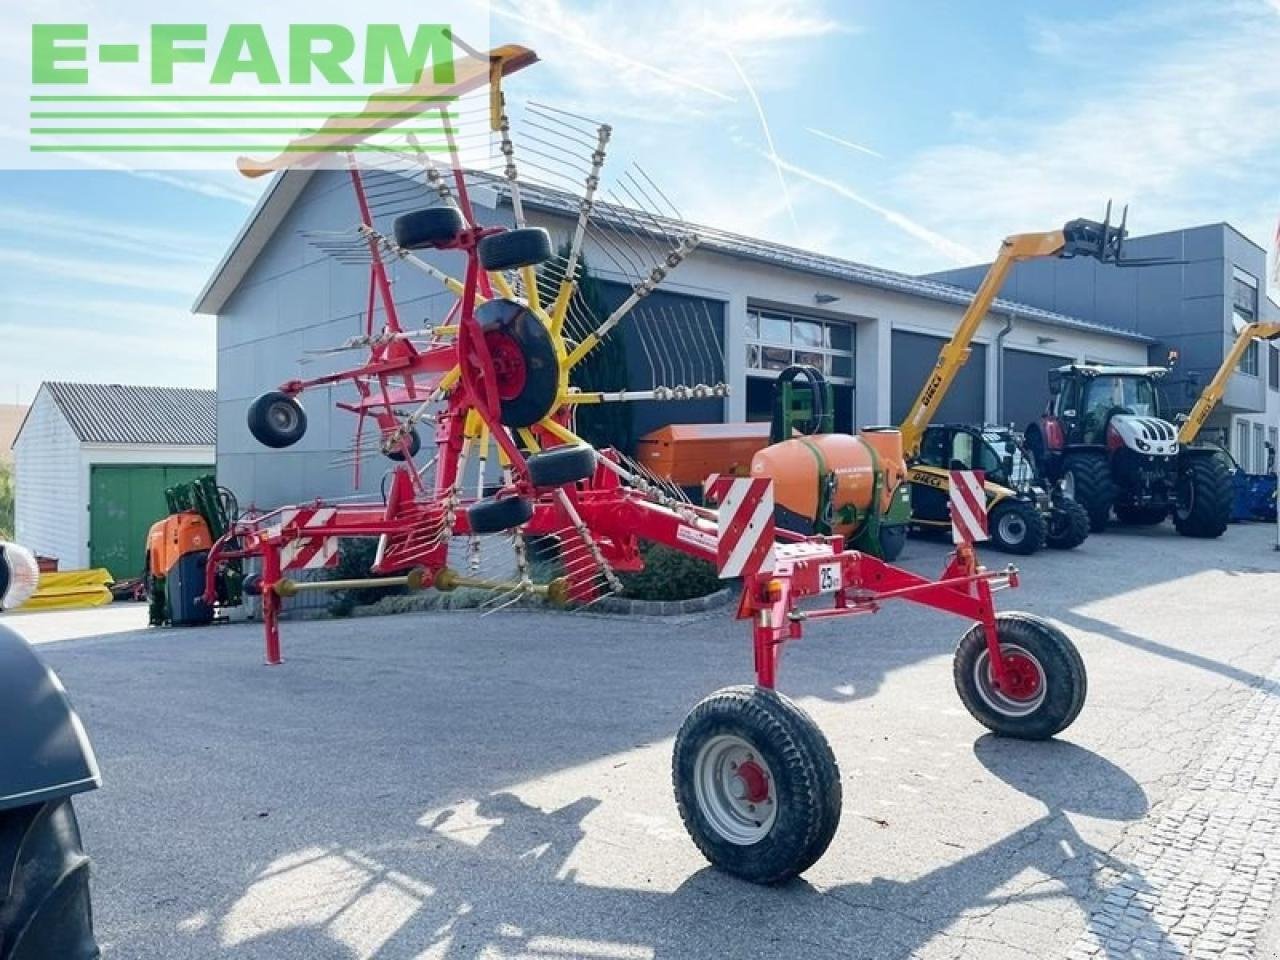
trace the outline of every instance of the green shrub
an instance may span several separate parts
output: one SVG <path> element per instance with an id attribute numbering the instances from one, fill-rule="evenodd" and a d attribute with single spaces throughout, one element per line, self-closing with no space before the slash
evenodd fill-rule
<path id="1" fill-rule="evenodd" d="M 722 588 L 724 584 L 718 577 L 714 564 L 660 544 L 646 544 L 641 551 L 646 566 L 643 571 L 632 574 L 619 574 L 625 588 L 623 596 L 635 599 L 657 601 L 676 601 L 706 596 Z"/>
<path id="2" fill-rule="evenodd" d="M 0 464 L 0 539 L 11 539 L 14 534 L 15 525 L 14 512 L 14 482 L 11 464 Z"/>
<path id="3" fill-rule="evenodd" d="M 343 538 L 339 541 L 337 566 L 324 572 L 324 580 L 336 580 L 366 578 L 372 575 L 370 571 L 376 554 L 377 539 L 363 537 L 359 538 Z M 329 607 L 330 613 L 336 616 L 349 616 L 355 607 L 374 603 L 386 597 L 400 595 L 407 591 L 402 587 L 375 587 L 371 588 L 338 591 L 334 595 Z"/>

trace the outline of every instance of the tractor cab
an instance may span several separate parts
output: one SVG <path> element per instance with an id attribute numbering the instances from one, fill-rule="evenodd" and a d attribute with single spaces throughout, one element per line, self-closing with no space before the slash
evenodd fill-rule
<path id="1" fill-rule="evenodd" d="M 1130 420 L 1114 421 L 1117 417 L 1136 418 L 1144 422 L 1138 426 L 1149 428 L 1161 423 L 1156 380 L 1168 373 L 1164 367 L 1110 367 L 1087 365 L 1068 365 L 1050 372 L 1049 386 L 1051 396 L 1046 418 L 1056 420 L 1066 443 L 1116 446 L 1128 439 Z M 1155 437 L 1144 438 L 1145 430 L 1138 430 L 1135 439 L 1173 441 L 1176 431 L 1157 430 Z M 1133 445 L 1142 452 L 1156 452 L 1139 444 Z"/>
<path id="2" fill-rule="evenodd" d="M 926 429 L 917 463 L 946 470 L 982 470 L 988 482 L 1015 490 L 1026 489 L 1034 485 L 1034 471 L 1024 451 L 1020 436 L 1007 428 L 991 425 L 977 426 L 969 424 L 934 424 Z"/>

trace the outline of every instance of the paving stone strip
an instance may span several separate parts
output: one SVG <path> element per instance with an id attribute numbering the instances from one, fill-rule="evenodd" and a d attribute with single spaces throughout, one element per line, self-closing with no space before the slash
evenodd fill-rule
<path id="1" fill-rule="evenodd" d="M 1089 917 L 1085 932 L 1067 956 L 1072 960 L 1088 958 L 1252 958 L 1280 876 L 1280 849 L 1276 845 L 1280 824 L 1280 678 L 1275 667 L 1269 680 L 1255 689 L 1238 711 L 1236 722 L 1210 745 L 1206 758 L 1182 794 L 1161 804 L 1153 816 L 1113 851 L 1129 868 L 1117 876 L 1104 900 Z"/>

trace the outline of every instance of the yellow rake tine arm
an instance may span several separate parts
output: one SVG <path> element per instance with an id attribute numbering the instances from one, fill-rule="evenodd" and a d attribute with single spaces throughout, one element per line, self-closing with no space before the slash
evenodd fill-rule
<path id="1" fill-rule="evenodd" d="M 559 423 L 548 417 L 540 422 L 540 426 L 558 438 L 569 444 L 576 445 L 581 445 L 585 442 L 571 431 Z"/>
<path id="2" fill-rule="evenodd" d="M 529 428 L 522 427 L 517 430 L 519 434 L 529 447 L 531 451 L 539 451 L 541 447 L 533 433 Z"/>
<path id="3" fill-rule="evenodd" d="M 567 316 L 569 304 L 576 288 L 576 283 L 569 280 L 563 280 L 560 285 L 557 295 L 550 312 L 551 322 L 549 326 L 550 331 L 554 337 L 560 337 L 562 329 Z"/>
<path id="4" fill-rule="evenodd" d="M 546 320 L 541 304 L 536 272 L 532 266 L 527 266 L 520 269 L 521 276 L 525 288 L 528 305 L 533 312 Z"/>
<path id="5" fill-rule="evenodd" d="M 492 285 L 504 299 L 513 300 L 517 299 L 514 292 L 505 277 L 501 272 L 494 271 L 489 273 L 489 278 Z"/>

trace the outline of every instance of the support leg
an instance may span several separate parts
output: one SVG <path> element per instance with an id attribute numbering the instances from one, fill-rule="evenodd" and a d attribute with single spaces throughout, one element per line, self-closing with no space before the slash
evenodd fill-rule
<path id="1" fill-rule="evenodd" d="M 282 664 L 278 619 L 280 599 L 276 591 L 276 587 L 281 578 L 279 546 L 272 544 L 263 549 L 262 608 L 266 642 L 265 664 L 270 666 Z"/>

